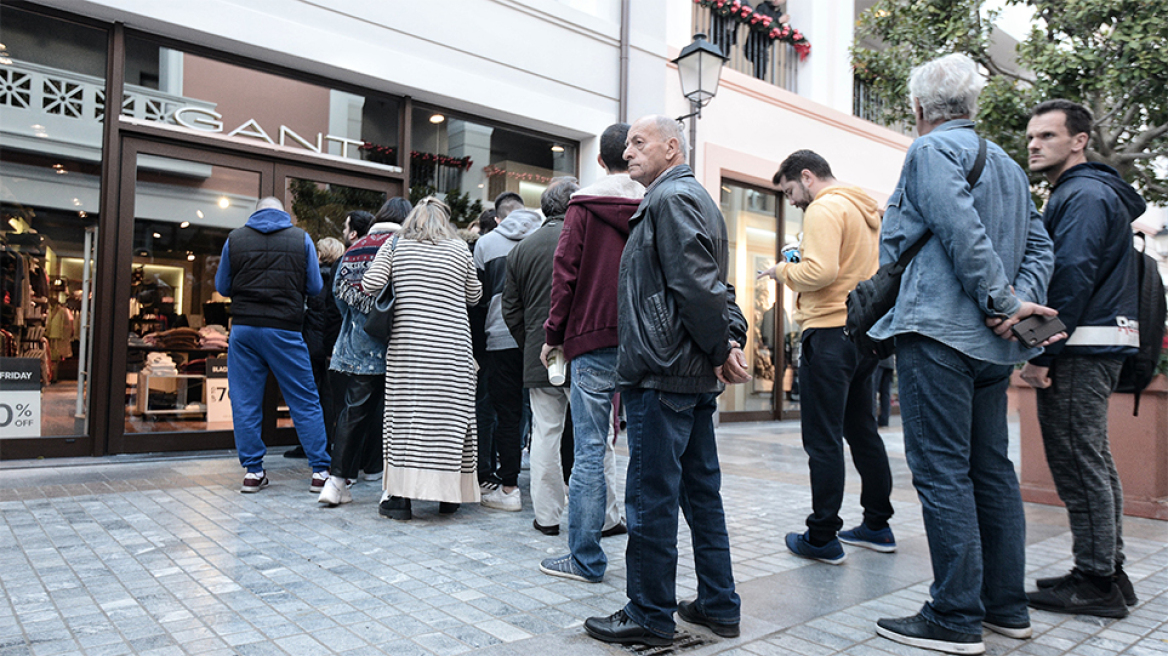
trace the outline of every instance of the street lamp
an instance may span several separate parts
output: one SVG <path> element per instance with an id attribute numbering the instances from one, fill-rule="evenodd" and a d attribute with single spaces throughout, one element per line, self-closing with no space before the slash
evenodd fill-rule
<path id="1" fill-rule="evenodd" d="M 684 48 L 673 62 L 678 68 L 683 95 L 690 101 L 691 112 L 678 118 L 679 123 L 690 118 L 690 165 L 694 167 L 696 152 L 696 120 L 701 117 L 701 108 L 705 105 L 716 95 L 722 67 L 728 59 L 718 46 L 705 40 L 706 35 L 701 33 L 693 35 L 693 41 Z"/>

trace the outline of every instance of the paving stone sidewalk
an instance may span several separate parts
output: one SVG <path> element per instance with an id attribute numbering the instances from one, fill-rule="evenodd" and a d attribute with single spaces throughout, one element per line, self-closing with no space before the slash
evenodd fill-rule
<path id="1" fill-rule="evenodd" d="M 566 553 L 566 532 L 551 538 L 534 530 L 524 476 L 524 512 L 511 513 L 466 506 L 452 516 L 438 515 L 436 503 L 414 503 L 415 519 L 399 523 L 376 515 L 380 485 L 362 481 L 353 490 L 355 503 L 337 508 L 319 507 L 310 491 L 306 463 L 270 454 L 267 463 L 271 486 L 259 494 L 239 494 L 242 471 L 232 453 L 143 458 L 124 457 L 0 465 L 6 485 L 0 491 L 0 655 L 343 654 L 535 654 L 541 656 L 649 654 L 921 655 L 934 653 L 901 646 L 874 635 L 876 618 L 913 614 L 927 597 L 931 573 L 926 542 L 897 427 L 885 431 L 895 480 L 893 525 L 901 550 L 891 555 L 850 548 L 847 563 L 836 568 L 795 558 L 783 548 L 782 535 L 801 528 L 811 503 L 797 421 L 723 425 L 719 430 L 726 505 L 736 577 L 744 603 L 741 638 L 728 641 L 682 622 L 673 649 L 628 649 L 600 644 L 582 634 L 583 618 L 612 613 L 624 604 L 624 536 L 604 540 L 611 567 L 603 584 L 586 584 L 549 577 L 537 570 L 541 558 Z M 989 654 L 1168 656 L 1168 523 L 1128 518 L 1125 527 L 1129 574 L 1142 601 L 1127 619 L 1107 620 L 1033 612 L 1034 638 L 1025 642 L 987 634 Z M 1063 509 L 1028 504 L 1028 578 L 1061 574 L 1070 568 L 1070 538 Z M 693 598 L 697 587 L 685 525 L 680 540 L 679 598 Z M 859 523 L 858 480 L 851 470 L 843 513 L 846 525 Z"/>

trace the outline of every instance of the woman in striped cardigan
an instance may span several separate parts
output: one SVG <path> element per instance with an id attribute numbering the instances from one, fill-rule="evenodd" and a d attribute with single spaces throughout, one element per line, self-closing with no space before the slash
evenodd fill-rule
<path id="1" fill-rule="evenodd" d="M 384 243 L 363 277 L 364 289 L 375 295 L 392 280 L 395 298 L 393 327 L 386 354 L 386 396 L 383 435 L 385 462 L 384 491 L 379 513 L 401 521 L 412 517 L 411 499 L 440 501 L 439 512 L 452 513 L 462 504 L 480 501 L 476 469 L 477 440 L 474 405 L 476 381 L 467 307 L 478 302 L 483 292 L 465 242 L 459 238 L 450 222 L 448 206 L 432 196 L 420 201 L 404 222 L 399 238 Z"/>

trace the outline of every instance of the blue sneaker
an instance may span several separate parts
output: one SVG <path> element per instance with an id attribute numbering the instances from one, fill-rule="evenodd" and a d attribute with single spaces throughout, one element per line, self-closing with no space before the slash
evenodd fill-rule
<path id="1" fill-rule="evenodd" d="M 548 558 L 543 560 L 540 565 L 540 570 L 544 573 L 553 576 L 560 577 L 587 583 L 600 583 L 602 578 L 593 579 L 585 576 L 577 569 L 572 556 L 570 554 L 557 558 Z"/>
<path id="2" fill-rule="evenodd" d="M 837 533 L 839 541 L 852 545 L 862 547 L 883 553 L 891 553 L 896 551 L 897 545 L 890 527 L 875 531 L 868 528 L 866 524 L 862 523 L 855 528 Z"/>
<path id="3" fill-rule="evenodd" d="M 785 540 L 787 548 L 794 554 L 800 557 L 814 560 L 833 565 L 841 565 L 846 559 L 846 555 L 838 539 L 832 541 L 825 545 L 817 547 L 809 542 L 807 533 L 800 534 L 792 532 L 787 534 Z"/>

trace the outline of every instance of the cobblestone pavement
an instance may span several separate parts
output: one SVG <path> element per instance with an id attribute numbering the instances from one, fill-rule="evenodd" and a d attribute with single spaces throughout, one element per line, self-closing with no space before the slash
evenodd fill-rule
<path id="1" fill-rule="evenodd" d="M 362 482 L 353 489 L 355 503 L 332 509 L 319 507 L 309 489 L 305 462 L 268 456 L 271 486 L 259 494 L 239 494 L 242 472 L 232 452 L 157 458 L 128 457 L 2 464 L 5 486 L 0 492 L 0 655 L 325 654 L 529 654 L 563 656 L 591 654 L 773 654 L 881 656 L 935 653 L 901 646 L 874 635 L 876 618 L 913 614 L 927 597 L 931 573 L 920 514 L 896 426 L 885 432 L 895 479 L 893 526 L 901 549 L 892 555 L 851 548 L 846 564 L 834 567 L 795 558 L 783 548 L 782 535 L 801 528 L 810 506 L 805 457 L 800 446 L 797 421 L 723 425 L 719 430 L 726 506 L 737 582 L 744 602 L 741 638 L 727 641 L 683 622 L 673 649 L 628 650 L 595 642 L 584 635 L 580 624 L 588 616 L 609 614 L 624 605 L 624 536 L 604 540 L 611 567 L 603 584 L 585 584 L 545 576 L 537 570 L 541 558 L 566 553 L 566 532 L 551 538 L 533 530 L 529 498 L 520 514 L 466 506 L 453 516 L 438 516 L 436 504 L 415 502 L 412 522 L 397 522 L 377 516 L 378 484 Z M 1125 525 L 1129 572 L 1141 601 L 1126 620 L 1106 620 L 1033 612 L 1034 638 L 1025 642 L 987 634 L 989 654 L 1168 656 L 1168 523 L 1129 518 Z M 1063 509 L 1028 504 L 1028 577 L 1058 575 L 1070 568 L 1070 540 Z M 693 598 L 696 585 L 687 535 L 682 526 L 679 598 Z M 858 481 L 851 470 L 843 516 L 848 526 L 859 522 Z"/>

